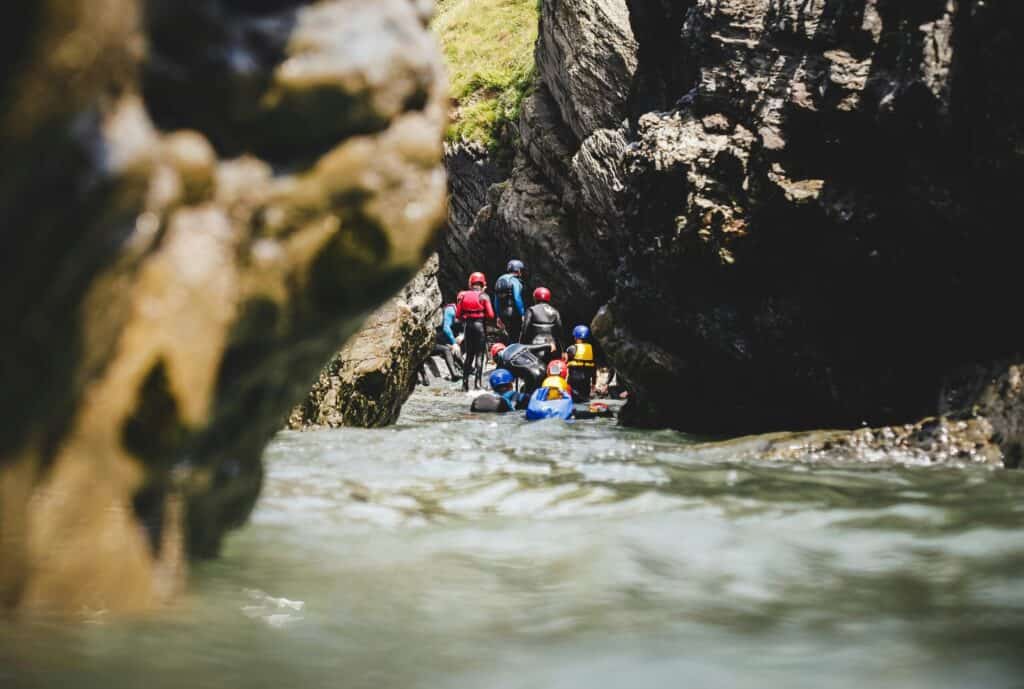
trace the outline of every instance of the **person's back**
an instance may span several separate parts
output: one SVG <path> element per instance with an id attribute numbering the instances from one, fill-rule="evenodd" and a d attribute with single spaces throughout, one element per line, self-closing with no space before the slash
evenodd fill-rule
<path id="1" fill-rule="evenodd" d="M 561 333 L 562 327 L 560 315 L 556 309 L 550 304 L 550 291 L 540 286 L 534 293 L 535 304 L 528 309 L 524 321 L 521 342 L 525 344 L 554 344 L 557 352 L 561 350 Z M 550 354 L 545 357 L 546 361 L 552 359 Z"/>
<path id="2" fill-rule="evenodd" d="M 548 350 L 548 346 L 528 346 L 518 343 L 513 343 L 499 352 L 496 357 L 496 364 L 510 371 L 518 378 L 523 381 L 523 390 L 528 394 L 538 387 L 546 374 L 544 364 L 536 352 L 543 352 Z"/>
<path id="3" fill-rule="evenodd" d="M 596 380 L 596 363 L 594 359 L 593 347 L 586 341 L 590 339 L 590 331 L 587 326 L 579 325 L 574 328 L 573 335 L 576 342 L 567 349 L 569 374 L 569 381 L 574 393 L 574 399 L 578 402 L 586 402 L 590 399 L 592 387 Z"/>
<path id="4" fill-rule="evenodd" d="M 497 314 L 505 328 L 510 342 L 515 342 L 520 339 L 525 307 L 522 296 L 523 284 L 522 279 L 523 263 L 517 260 L 511 260 L 508 265 L 506 273 L 499 277 L 494 286 L 497 305 Z"/>
<path id="5" fill-rule="evenodd" d="M 469 381 L 473 373 L 477 373 L 476 383 L 479 388 L 479 377 L 482 372 L 486 334 L 485 321 L 494 319 L 495 315 L 489 298 L 484 292 L 486 285 L 486 278 L 482 273 L 476 272 L 469 277 L 469 289 L 459 293 L 456 300 L 456 317 L 465 324 L 465 363 L 463 381 L 463 390 L 468 390 Z"/>

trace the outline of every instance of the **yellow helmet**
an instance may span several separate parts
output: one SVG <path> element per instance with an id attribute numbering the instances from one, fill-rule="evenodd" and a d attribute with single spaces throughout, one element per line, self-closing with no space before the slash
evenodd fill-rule
<path id="1" fill-rule="evenodd" d="M 553 388 L 562 393 L 568 393 L 569 389 L 568 382 L 560 376 L 549 376 L 542 382 L 542 387 L 547 388 Z"/>

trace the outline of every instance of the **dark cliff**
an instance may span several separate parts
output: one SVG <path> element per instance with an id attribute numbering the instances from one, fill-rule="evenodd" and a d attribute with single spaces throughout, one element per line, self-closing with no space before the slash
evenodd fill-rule
<path id="1" fill-rule="evenodd" d="M 472 227 L 462 229 L 491 271 L 512 253 L 530 262 L 532 283 L 551 282 L 569 323 L 593 316 L 598 342 L 635 393 L 624 420 L 715 433 L 906 423 L 943 411 L 942 391 L 954 374 L 1014 359 L 1024 334 L 1013 310 L 1019 250 L 1014 192 L 1024 161 L 1019 143 L 1024 85 L 1018 77 L 1022 8 L 1015 3 L 873 0 L 768 1 L 545 0 L 538 49 L 539 84 L 521 113 L 519 154 L 509 180 L 493 188 Z"/>

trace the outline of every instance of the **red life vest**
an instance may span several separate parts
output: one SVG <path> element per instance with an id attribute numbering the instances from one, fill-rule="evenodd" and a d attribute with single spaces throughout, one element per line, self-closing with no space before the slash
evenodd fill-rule
<path id="1" fill-rule="evenodd" d="M 459 292 L 456 302 L 456 317 L 465 320 L 478 320 L 485 319 L 487 315 L 487 309 L 483 299 L 480 297 L 482 293 L 471 290 Z"/>

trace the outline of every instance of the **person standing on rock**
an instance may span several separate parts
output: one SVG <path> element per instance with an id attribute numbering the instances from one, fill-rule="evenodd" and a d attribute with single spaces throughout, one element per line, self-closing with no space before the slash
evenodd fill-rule
<path id="1" fill-rule="evenodd" d="M 525 306 L 522 295 L 523 287 L 522 275 L 525 267 L 522 261 L 514 259 L 507 263 L 507 272 L 498 278 L 495 284 L 495 295 L 497 300 L 499 320 L 498 325 L 504 328 L 508 336 L 509 343 L 519 342 L 525 311 Z"/>
<path id="2" fill-rule="evenodd" d="M 559 312 L 550 304 L 551 292 L 545 287 L 538 287 L 532 292 L 535 304 L 526 311 L 520 341 L 524 344 L 532 345 L 539 344 L 548 344 L 554 346 L 546 353 L 545 362 L 549 362 L 554 357 L 556 352 L 562 352 L 561 342 L 563 327 Z"/>
<path id="3" fill-rule="evenodd" d="M 489 297 L 485 292 L 487 279 L 483 273 L 473 272 L 468 279 L 469 289 L 459 293 L 456 300 L 456 318 L 464 324 L 465 360 L 463 382 L 463 390 L 468 392 L 470 379 L 474 378 L 476 388 L 480 389 L 484 362 L 483 358 L 486 344 L 486 320 L 495 320 L 495 313 Z"/>

